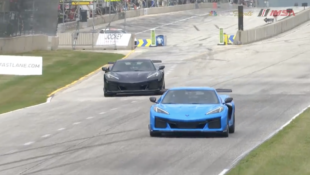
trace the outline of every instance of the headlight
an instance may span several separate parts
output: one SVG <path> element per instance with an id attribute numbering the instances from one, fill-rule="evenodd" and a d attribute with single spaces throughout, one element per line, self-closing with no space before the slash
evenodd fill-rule
<path id="1" fill-rule="evenodd" d="M 118 81 L 119 78 L 109 73 L 107 74 L 106 74 L 109 79 L 117 79 Z"/>
<path id="2" fill-rule="evenodd" d="M 209 113 L 205 113 L 208 115 L 209 114 L 213 114 L 222 112 L 224 109 L 223 107 L 218 107 L 220 108 L 217 108 L 208 112 Z"/>
<path id="3" fill-rule="evenodd" d="M 154 73 L 148 76 L 147 78 L 157 77 L 159 74 L 157 71 L 156 73 Z"/>
<path id="4" fill-rule="evenodd" d="M 155 112 L 159 113 L 168 114 L 170 114 L 168 112 L 164 110 L 157 107 L 154 108 Z"/>

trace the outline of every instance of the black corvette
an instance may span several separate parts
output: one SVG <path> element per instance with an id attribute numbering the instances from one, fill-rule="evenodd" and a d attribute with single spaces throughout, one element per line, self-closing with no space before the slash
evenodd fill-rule
<path id="1" fill-rule="evenodd" d="M 158 60 L 140 59 L 126 59 L 124 60 L 119 60 L 115 62 L 108 64 L 114 64 L 109 67 L 102 67 L 102 70 L 105 72 L 104 77 L 104 89 L 103 89 L 105 97 L 114 95 L 122 93 L 134 94 L 153 93 L 158 94 L 162 94 L 165 87 L 165 83 L 164 70 L 165 66 L 159 66 L 157 69 L 154 63 L 162 63 Z"/>

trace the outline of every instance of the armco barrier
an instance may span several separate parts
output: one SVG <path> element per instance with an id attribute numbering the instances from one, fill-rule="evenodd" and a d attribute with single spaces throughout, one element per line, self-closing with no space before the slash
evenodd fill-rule
<path id="1" fill-rule="evenodd" d="M 80 22 L 79 27 L 81 29 L 88 28 L 86 27 L 91 27 L 93 24 L 93 20 L 94 20 L 94 25 L 98 25 L 108 23 L 110 22 L 110 18 L 114 20 L 111 22 L 124 19 L 126 12 L 126 18 L 132 18 L 142 16 L 158 14 L 173 12 L 188 10 L 195 9 L 195 5 L 196 4 L 192 3 L 191 4 L 177 5 L 173 6 L 159 7 L 150 8 L 146 8 L 135 10 L 130 10 L 128 11 L 115 14 L 107 15 L 109 14 L 96 17 L 94 19 L 91 18 L 86 22 Z M 59 24 L 58 27 L 58 33 L 62 33 L 70 31 L 75 30 L 77 25 L 77 22 L 69 22 L 67 23 Z M 222 3 L 220 7 L 220 9 L 224 9 L 237 8 L 237 6 L 235 5 L 229 5 L 229 3 Z M 198 4 L 199 8 L 213 8 L 213 3 L 200 3 Z"/>
<path id="2" fill-rule="evenodd" d="M 310 20 L 310 9 L 306 9 L 306 10 L 299 12 L 296 16 L 292 16 L 277 22 L 267 25 L 252 29 L 242 31 L 238 31 L 234 40 L 235 45 L 236 44 L 247 44 L 251 43 L 270 38 L 290 30 Z"/>
<path id="3" fill-rule="evenodd" d="M 58 48 L 59 43 L 59 39 L 58 37 L 54 37 L 43 35 L 35 35 L 33 36 L 23 36 L 8 38 L 0 38 L 0 53 L 11 53 L 9 54 L 20 53 L 29 52 L 35 50 L 57 50 Z"/>

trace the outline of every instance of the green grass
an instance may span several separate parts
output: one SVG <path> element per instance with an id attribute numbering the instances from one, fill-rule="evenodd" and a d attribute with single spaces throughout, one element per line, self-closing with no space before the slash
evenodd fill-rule
<path id="1" fill-rule="evenodd" d="M 308 109 L 298 117 L 294 120 L 286 127 L 281 131 L 269 140 L 264 143 L 239 162 L 239 164 L 226 175 L 310 175 L 310 129 L 309 125 L 310 121 L 310 109 Z"/>
<path id="2" fill-rule="evenodd" d="M 43 56 L 43 76 L 22 76 L 0 75 L 0 114 L 17 109 L 41 103 L 46 101 L 47 95 L 59 88 L 64 86 L 95 70 L 109 62 L 121 59 L 125 55 L 118 54 L 102 53 L 88 52 L 64 50 L 60 50 L 56 51 L 37 51 L 18 55 L 37 56 Z"/>

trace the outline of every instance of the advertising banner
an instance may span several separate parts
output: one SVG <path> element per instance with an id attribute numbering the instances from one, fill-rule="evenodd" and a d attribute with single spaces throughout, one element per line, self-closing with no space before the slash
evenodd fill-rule
<path id="1" fill-rule="evenodd" d="M 110 45 L 123 46 L 128 46 L 131 36 L 131 34 L 126 33 L 110 33 L 108 34 L 99 34 L 96 44 L 98 46 L 106 46 Z"/>
<path id="2" fill-rule="evenodd" d="M 43 61 L 42 57 L 22 56 L 8 56 L 0 55 L 0 75 L 42 75 L 43 67 Z"/>

